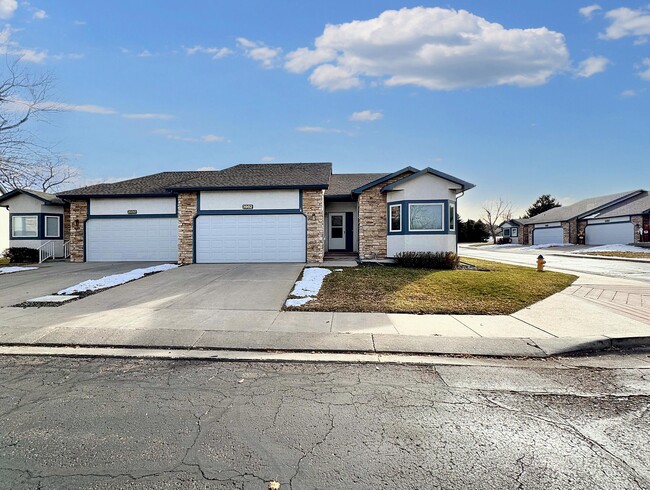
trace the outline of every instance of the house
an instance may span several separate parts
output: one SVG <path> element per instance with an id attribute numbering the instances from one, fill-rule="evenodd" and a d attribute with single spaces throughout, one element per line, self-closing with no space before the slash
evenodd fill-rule
<path id="1" fill-rule="evenodd" d="M 499 227 L 501 230 L 501 236 L 505 241 L 505 243 L 520 244 L 519 233 L 519 228 L 521 224 L 519 220 L 511 219 L 500 223 Z"/>
<path id="2" fill-rule="evenodd" d="M 0 205 L 0 254 L 9 247 L 9 209 Z"/>
<path id="3" fill-rule="evenodd" d="M 8 233 L 9 247 L 23 247 L 37 249 L 45 246 L 49 249 L 52 257 L 64 257 L 66 254 L 64 250 L 64 244 L 67 240 L 67 217 L 68 204 L 54 194 L 25 189 L 16 189 L 0 196 L 0 205 L 8 210 L 8 219 L 5 225 Z"/>
<path id="4" fill-rule="evenodd" d="M 368 259 L 391 257 L 402 251 L 456 251 L 456 205 L 458 197 L 475 185 L 430 168 L 420 169 L 407 167 L 388 174 L 333 174 L 331 163 L 241 164 L 218 171 L 166 172 L 115 183 L 95 185 L 60 193 L 59 197 L 70 203 L 70 248 L 72 261 L 127 261 L 131 260 L 174 261 L 181 263 L 285 262 L 322 262 L 327 252 L 344 252 Z"/>
<path id="5" fill-rule="evenodd" d="M 642 242 L 644 226 L 647 230 L 650 213 L 650 201 L 647 191 L 640 189 L 631 191 L 589 198 L 571 205 L 554 208 L 528 219 L 520 219 L 519 233 L 523 244 L 576 244 L 583 241 L 588 245 L 623 244 Z"/>

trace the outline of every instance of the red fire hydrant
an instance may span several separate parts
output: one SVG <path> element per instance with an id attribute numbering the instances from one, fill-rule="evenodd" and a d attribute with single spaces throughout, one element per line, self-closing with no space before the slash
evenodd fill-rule
<path id="1" fill-rule="evenodd" d="M 544 266 L 546 263 L 545 259 L 544 259 L 543 255 L 540 254 L 537 259 L 537 271 L 540 272 L 544 272 Z"/>

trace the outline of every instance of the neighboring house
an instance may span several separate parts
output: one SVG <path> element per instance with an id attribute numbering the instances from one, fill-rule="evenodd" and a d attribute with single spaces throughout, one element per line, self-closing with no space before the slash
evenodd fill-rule
<path id="1" fill-rule="evenodd" d="M 0 256 L 3 251 L 9 247 L 9 213 L 8 209 L 0 205 Z"/>
<path id="2" fill-rule="evenodd" d="M 67 239 L 68 228 L 66 224 L 66 219 L 68 204 L 53 194 L 24 189 L 17 189 L 0 196 L 0 206 L 8 207 L 8 220 L 7 227 L 9 242 L 9 247 L 24 247 L 38 249 L 49 242 L 55 257 L 64 257 L 64 243 Z"/>
<path id="3" fill-rule="evenodd" d="M 70 203 L 71 261 L 102 261 L 125 260 L 177 261 L 181 263 L 283 262 L 322 262 L 327 252 L 358 254 L 361 259 L 390 258 L 401 251 L 456 251 L 456 200 L 472 184 L 430 168 L 422 170 L 410 167 L 388 174 L 332 174 L 331 163 L 310 163 L 306 164 L 261 164 L 237 165 L 220 171 L 166 172 L 116 183 L 94 185 L 57 194 Z"/>
<path id="4" fill-rule="evenodd" d="M 509 239 L 509 243 L 516 244 L 520 244 L 519 233 L 519 228 L 521 224 L 519 220 L 512 219 L 505 221 L 499 225 L 501 232 L 500 234 L 502 238 L 507 239 L 506 243 Z"/>
<path id="5" fill-rule="evenodd" d="M 647 192 L 642 189 L 586 199 L 571 205 L 554 208 L 529 219 L 520 219 L 519 233 L 523 244 L 576 244 L 583 241 L 588 245 L 625 244 L 642 242 L 644 226 L 648 226 L 650 211 L 650 202 Z"/>

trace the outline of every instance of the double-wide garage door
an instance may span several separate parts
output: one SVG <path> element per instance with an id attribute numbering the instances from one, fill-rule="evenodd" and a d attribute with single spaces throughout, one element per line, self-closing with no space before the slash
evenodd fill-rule
<path id="1" fill-rule="evenodd" d="M 585 229 L 585 243 L 589 245 L 627 244 L 634 242 L 634 225 L 630 222 L 621 222 L 617 223 L 609 223 L 588 225 Z"/>
<path id="2" fill-rule="evenodd" d="M 279 262 L 306 262 L 306 217 L 301 214 L 263 214 L 257 215 L 247 214 L 245 215 L 202 215 L 196 218 L 196 247 L 195 251 L 197 263 Z"/>
<path id="3" fill-rule="evenodd" d="M 560 227 L 554 227 L 550 228 L 535 228 L 533 231 L 533 245 L 554 244 L 559 244 L 563 243 L 563 229 Z"/>
<path id="4" fill-rule="evenodd" d="M 124 218 L 110 219 L 89 219 L 86 224 L 86 260 L 103 262 L 110 261 L 178 261 L 178 220 L 174 218 Z"/>

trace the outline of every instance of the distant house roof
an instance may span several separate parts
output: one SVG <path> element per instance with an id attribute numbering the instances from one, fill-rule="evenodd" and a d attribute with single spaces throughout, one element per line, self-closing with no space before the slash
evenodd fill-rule
<path id="1" fill-rule="evenodd" d="M 464 191 L 475 187 L 475 185 L 463 180 L 445 173 L 429 167 L 425 168 L 401 179 L 386 186 L 381 190 L 384 192 L 391 191 L 397 186 L 426 174 L 433 175 L 458 185 Z"/>
<path id="2" fill-rule="evenodd" d="M 207 190 L 211 189 L 218 190 L 236 189 L 303 188 L 326 189 L 329 184 L 332 167 L 332 163 L 281 163 L 277 164 L 239 164 L 220 171 L 204 172 L 194 178 L 169 187 L 173 190 Z"/>
<path id="3" fill-rule="evenodd" d="M 79 197 L 113 197 L 122 196 L 145 195 L 157 196 L 172 195 L 169 187 L 179 184 L 184 181 L 191 179 L 204 172 L 194 171 L 180 171 L 178 172 L 163 172 L 147 176 L 111 183 L 107 183 L 97 184 L 59 193 L 57 195 L 64 198 Z"/>
<path id="4" fill-rule="evenodd" d="M 382 178 L 389 174 L 383 173 L 364 173 L 360 174 L 332 174 L 330 180 L 329 186 L 325 193 L 326 196 L 351 196 L 353 190 L 376 180 L 377 180 Z"/>
<path id="5" fill-rule="evenodd" d="M 497 226 L 500 228 L 504 226 L 517 227 L 521 224 L 521 220 L 515 219 L 511 219 L 509 220 L 503 221 L 502 223 Z"/>
<path id="6" fill-rule="evenodd" d="M 551 209 L 534 217 L 520 220 L 522 224 L 534 224 L 570 220 L 574 218 L 583 217 L 600 211 L 620 203 L 640 194 L 643 190 L 630 191 L 607 195 L 594 197 L 582 200 L 576 203 Z"/>
<path id="7" fill-rule="evenodd" d="M 638 196 L 634 197 L 619 204 L 604 210 L 595 217 L 599 218 L 609 218 L 622 216 L 646 214 L 650 214 L 650 196 L 647 191 Z"/>
<path id="8" fill-rule="evenodd" d="M 64 201 L 57 197 L 56 195 L 40 191 L 37 191 L 29 189 L 15 189 L 1 196 L 0 197 L 0 203 L 19 194 L 24 194 L 32 197 L 39 200 L 47 205 L 59 205 L 57 206 L 65 205 Z"/>

